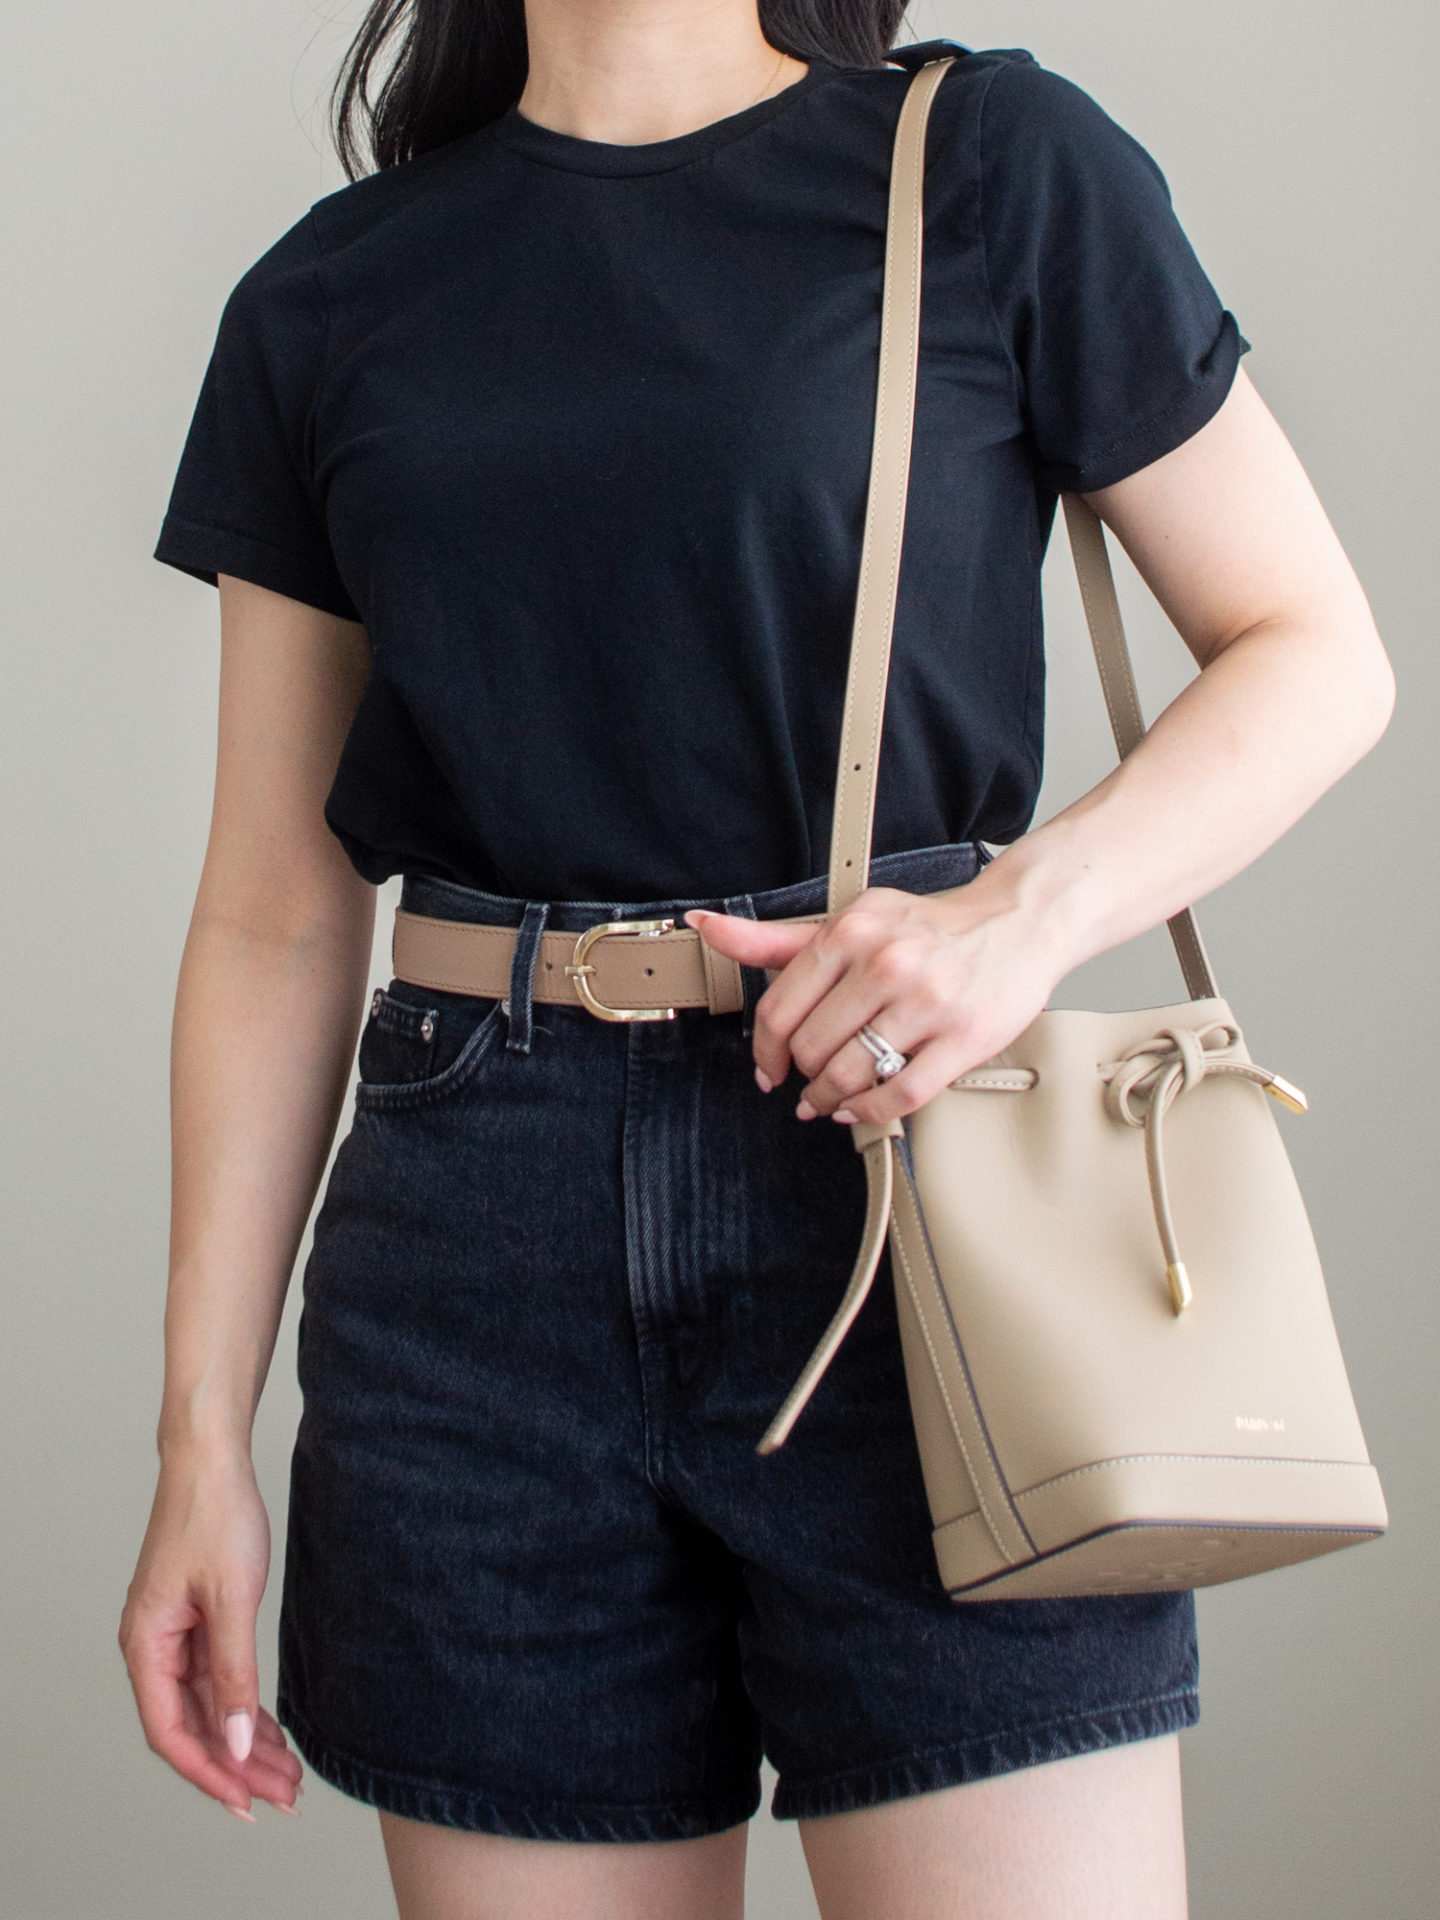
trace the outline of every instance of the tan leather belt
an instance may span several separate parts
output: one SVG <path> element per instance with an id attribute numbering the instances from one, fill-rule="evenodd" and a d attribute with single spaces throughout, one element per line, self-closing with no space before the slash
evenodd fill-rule
<path id="1" fill-rule="evenodd" d="M 584 1007 L 598 1018 L 615 1021 L 669 1019 L 681 1008 L 704 1008 L 712 1013 L 737 1012 L 744 1006 L 740 964 L 711 950 L 696 931 L 670 919 L 600 922 L 580 932 L 545 931 L 541 934 L 532 977 L 532 998 L 537 1002 Z M 518 928 L 448 920 L 396 908 L 392 942 L 393 975 L 415 985 L 491 998 L 507 998 Z M 819 922 L 825 913 L 790 917 L 790 924 Z"/>

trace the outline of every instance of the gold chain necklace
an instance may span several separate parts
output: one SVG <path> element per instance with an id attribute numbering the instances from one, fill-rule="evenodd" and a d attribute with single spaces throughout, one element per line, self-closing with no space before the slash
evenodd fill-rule
<path id="1" fill-rule="evenodd" d="M 782 48 L 775 67 L 770 76 L 765 89 L 761 93 L 750 105 L 756 104 L 767 95 L 774 79 L 781 69 L 786 56 Z"/>

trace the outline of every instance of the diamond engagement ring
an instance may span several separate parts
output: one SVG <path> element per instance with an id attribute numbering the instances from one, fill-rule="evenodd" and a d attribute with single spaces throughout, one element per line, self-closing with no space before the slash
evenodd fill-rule
<path id="1" fill-rule="evenodd" d="M 877 1079 L 888 1079 L 901 1071 L 907 1064 L 907 1058 L 867 1024 L 859 1029 L 857 1037 L 875 1059 Z"/>

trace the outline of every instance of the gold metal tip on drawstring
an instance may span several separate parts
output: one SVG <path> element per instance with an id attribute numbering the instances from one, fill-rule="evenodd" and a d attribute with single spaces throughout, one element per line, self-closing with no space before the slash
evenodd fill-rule
<path id="1" fill-rule="evenodd" d="M 1303 1092 L 1280 1075 L 1272 1075 L 1264 1090 L 1290 1111 L 1301 1113 L 1308 1111 L 1308 1102 Z"/>
<path id="2" fill-rule="evenodd" d="M 1167 1263 L 1166 1274 L 1173 1310 L 1178 1317 L 1193 1301 L 1193 1293 L 1184 1262 Z"/>

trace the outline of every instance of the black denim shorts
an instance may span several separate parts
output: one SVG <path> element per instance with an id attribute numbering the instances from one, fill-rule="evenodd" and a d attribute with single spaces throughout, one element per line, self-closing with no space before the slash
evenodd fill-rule
<path id="1" fill-rule="evenodd" d="M 864 1173 L 847 1125 L 794 1118 L 803 1074 L 764 1096 L 753 1078 L 751 1019 L 765 974 L 747 967 L 744 1011 L 621 1024 L 528 997 L 537 934 L 711 906 L 764 919 L 824 909 L 825 879 L 731 900 L 525 903 L 410 874 L 401 901 L 416 912 L 523 927 L 507 1003 L 393 982 L 376 997 L 362 1036 L 352 1125 L 338 1147 L 305 1268 L 297 1363 L 304 1404 L 292 1460 L 280 1627 L 278 1716 L 309 1765 L 347 1795 L 416 1820 L 519 1836 L 582 1842 L 697 1837 L 745 1821 L 758 1807 L 762 1753 L 777 1769 L 779 1818 L 835 1814 L 1181 1728 L 1199 1717 L 1193 1599 L 1190 1593 L 955 1604 L 939 1585 L 903 1370 L 887 1252 L 868 1302 L 785 1448 L 760 1459 L 754 1447 L 832 1313 L 855 1257 L 865 1211 Z M 969 882 L 988 855 L 970 842 L 875 858 L 870 882 L 924 893 Z"/>

